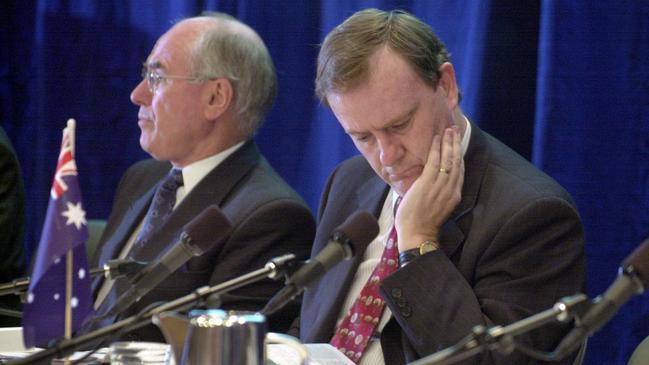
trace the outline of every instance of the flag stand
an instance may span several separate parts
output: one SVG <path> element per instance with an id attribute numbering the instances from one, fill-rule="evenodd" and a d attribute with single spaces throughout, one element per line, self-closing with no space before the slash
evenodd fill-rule
<path id="1" fill-rule="evenodd" d="M 72 279 L 73 271 L 73 250 L 71 249 L 67 251 L 66 258 L 66 290 L 65 313 L 65 320 L 64 339 L 72 339 L 72 307 L 71 305 L 73 289 L 73 283 Z M 64 360 L 64 365 L 70 365 L 70 359 L 67 355 Z"/>
<path id="2" fill-rule="evenodd" d="M 66 256 L 66 291 L 65 308 L 64 331 L 64 338 L 68 339 L 72 338 L 72 306 L 71 306 L 73 290 L 73 281 L 72 279 L 74 262 L 73 259 L 73 249 L 68 249 Z M 76 138 L 75 132 L 76 122 L 74 119 L 70 118 L 67 122 L 68 135 L 70 135 L 72 155 L 75 156 Z M 64 365 L 70 365 L 70 357 L 66 356 L 64 360 Z"/>

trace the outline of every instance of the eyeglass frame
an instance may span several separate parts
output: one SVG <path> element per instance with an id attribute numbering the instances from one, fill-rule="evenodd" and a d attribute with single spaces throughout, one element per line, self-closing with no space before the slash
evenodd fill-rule
<path id="1" fill-rule="evenodd" d="M 195 83 L 199 83 L 204 82 L 208 80 L 213 80 L 218 77 L 194 76 L 170 75 L 162 74 L 155 68 L 152 69 L 148 66 L 145 63 L 142 67 L 141 76 L 142 80 L 147 82 L 148 89 L 153 95 L 157 89 L 161 81 L 168 80 L 185 80 L 189 82 Z"/>

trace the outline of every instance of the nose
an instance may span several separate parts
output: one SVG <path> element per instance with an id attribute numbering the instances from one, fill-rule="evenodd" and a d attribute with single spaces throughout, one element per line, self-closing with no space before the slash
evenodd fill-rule
<path id="1" fill-rule="evenodd" d="M 141 80 L 132 91 L 130 95 L 130 99 L 132 103 L 141 106 L 150 105 L 152 96 L 147 83 L 146 80 Z"/>
<path id="2" fill-rule="evenodd" d="M 388 135 L 382 137 L 378 137 L 379 148 L 380 156 L 380 161 L 383 166 L 392 166 L 398 162 L 402 156 L 403 152 L 402 147 L 396 137 Z"/>

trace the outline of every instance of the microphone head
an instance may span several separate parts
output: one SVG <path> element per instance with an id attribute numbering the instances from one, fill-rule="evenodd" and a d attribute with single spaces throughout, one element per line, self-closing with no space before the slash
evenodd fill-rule
<path id="1" fill-rule="evenodd" d="M 231 222 L 216 205 L 211 205 L 203 211 L 183 227 L 182 240 L 192 251 L 196 255 L 200 255 L 221 242 L 228 236 L 232 228 Z"/>
<path id="2" fill-rule="evenodd" d="M 626 270 L 631 269 L 634 273 L 640 280 L 646 289 L 649 285 L 649 238 L 647 238 L 625 259 L 622 266 Z"/>
<path id="3" fill-rule="evenodd" d="M 351 250 L 350 257 L 359 253 L 362 253 L 373 239 L 378 235 L 379 231 L 377 220 L 373 215 L 367 212 L 357 211 L 347 218 L 344 223 L 337 227 L 332 234 L 332 239 L 341 243 Z"/>

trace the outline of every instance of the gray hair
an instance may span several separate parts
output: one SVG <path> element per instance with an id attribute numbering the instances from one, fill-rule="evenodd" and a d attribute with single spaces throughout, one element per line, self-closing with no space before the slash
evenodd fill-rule
<path id="1" fill-rule="evenodd" d="M 263 120 L 268 112 L 272 107 L 277 94 L 277 78 L 274 65 L 270 55 L 262 39 L 248 26 L 228 14 L 211 12 L 192 19 L 202 19 L 214 22 L 214 27 L 210 27 L 198 37 L 190 53 L 193 69 L 195 76 L 206 78 L 222 77 L 229 79 L 233 86 L 234 94 L 235 111 L 239 117 L 241 131 L 247 136 L 252 136 L 262 124 Z"/>

